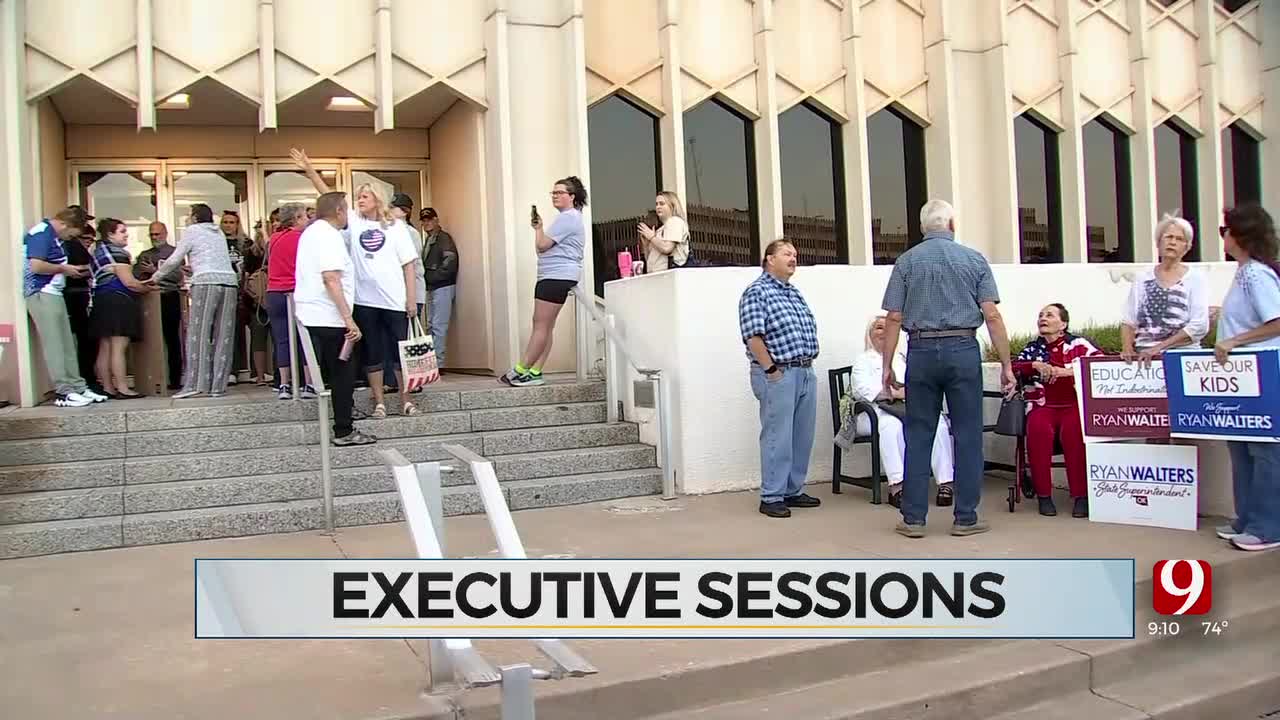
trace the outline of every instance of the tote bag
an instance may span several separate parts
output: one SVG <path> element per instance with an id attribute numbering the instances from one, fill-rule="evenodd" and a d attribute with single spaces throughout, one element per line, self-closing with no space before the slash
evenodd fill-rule
<path id="1" fill-rule="evenodd" d="M 409 338 L 398 343 L 398 347 L 402 377 L 403 387 L 406 391 L 413 391 L 427 384 L 438 381 L 440 377 L 432 337 L 424 332 L 419 320 L 415 317 L 411 324 Z"/>
<path id="2" fill-rule="evenodd" d="M 1017 392 L 1011 397 L 1003 401 L 1000 410 L 994 430 L 995 434 L 1011 437 L 1021 437 L 1025 436 L 1026 418 L 1026 402 L 1021 392 Z"/>

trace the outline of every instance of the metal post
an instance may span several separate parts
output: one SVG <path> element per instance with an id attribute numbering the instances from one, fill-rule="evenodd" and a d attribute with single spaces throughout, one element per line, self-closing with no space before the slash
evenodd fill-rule
<path id="1" fill-rule="evenodd" d="M 614 423 L 619 420 L 619 403 L 620 391 L 625 380 L 625 372 L 619 372 L 617 358 L 618 353 L 611 333 L 605 332 L 605 371 L 607 414 L 607 422 Z M 616 329 L 615 317 L 610 313 L 605 320 L 608 330 Z"/>
<path id="2" fill-rule="evenodd" d="M 591 338 L 590 325 L 590 318 L 585 303 L 595 301 L 587 299 L 594 296 L 586 294 L 583 290 L 583 286 L 579 284 L 573 291 L 576 299 L 575 305 L 576 333 L 576 369 L 577 381 L 581 383 L 588 381 L 590 366 L 590 342 Z"/>
<path id="3" fill-rule="evenodd" d="M 297 336 L 295 314 L 295 307 L 292 293 L 287 293 L 288 328 L 292 330 L 289 334 L 289 355 L 291 379 L 293 387 L 292 401 L 300 400 L 301 389 L 304 385 L 303 376 L 300 372 L 298 357 Z"/>
<path id="4" fill-rule="evenodd" d="M 326 533 L 332 535 L 335 531 L 335 524 L 330 451 L 331 415 L 331 393 L 327 389 L 319 393 L 318 403 L 319 425 L 319 437 L 321 460 L 321 475 L 323 492 L 324 510 Z"/>
<path id="5" fill-rule="evenodd" d="M 502 677 L 501 684 L 501 720 L 535 720 L 535 713 L 532 683 L 533 677 L 533 669 L 528 663 L 500 667 Z"/>
<path id="6" fill-rule="evenodd" d="M 669 384 L 662 376 L 660 372 L 651 376 L 655 385 L 654 391 L 658 422 L 660 462 L 663 475 L 663 492 L 662 499 L 671 500 L 676 498 L 676 480 L 672 446 L 670 415 L 671 411 Z"/>
<path id="7" fill-rule="evenodd" d="M 415 470 L 422 493 L 442 555 L 445 553 L 445 535 L 443 515 L 441 467 L 439 462 L 425 462 L 415 464 Z"/>

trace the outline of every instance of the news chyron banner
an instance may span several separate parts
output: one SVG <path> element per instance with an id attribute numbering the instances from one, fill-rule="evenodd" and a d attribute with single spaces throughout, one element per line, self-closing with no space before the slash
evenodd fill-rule
<path id="1" fill-rule="evenodd" d="M 1133 559 L 957 560 L 733 559 L 535 559 L 519 560 L 197 559 L 196 564 L 196 638 L 310 639 L 419 638 L 636 638 L 1134 638 L 1135 571 Z"/>
<path id="2" fill-rule="evenodd" d="M 1168 392 L 1170 433 L 1173 437 L 1262 442 L 1280 442 L 1280 349 L 1237 350 L 1229 354 L 1226 363 L 1218 363 L 1212 351 L 1200 350 L 1172 351 L 1162 355 Z"/>

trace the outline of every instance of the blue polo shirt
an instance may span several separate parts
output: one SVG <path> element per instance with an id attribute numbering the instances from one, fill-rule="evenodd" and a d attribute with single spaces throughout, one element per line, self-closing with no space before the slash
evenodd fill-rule
<path id="1" fill-rule="evenodd" d="M 66 264 L 67 255 L 63 245 L 47 218 L 28 230 L 24 238 L 25 255 L 27 260 L 24 264 L 24 296 L 31 296 L 39 292 L 43 292 L 60 296 L 66 283 L 66 277 L 61 274 L 51 274 L 35 273 L 31 267 L 30 259 L 39 259 L 52 264 Z"/>

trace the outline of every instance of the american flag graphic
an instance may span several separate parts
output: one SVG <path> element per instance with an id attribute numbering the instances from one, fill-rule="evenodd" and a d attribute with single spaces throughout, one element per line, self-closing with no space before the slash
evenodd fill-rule
<path id="1" fill-rule="evenodd" d="M 1180 282 L 1170 288 L 1165 288 L 1154 277 L 1145 281 L 1141 302 L 1138 309 L 1138 323 L 1135 344 L 1139 349 L 1159 344 L 1186 326 L 1189 319 L 1189 301 L 1186 287 Z"/>

